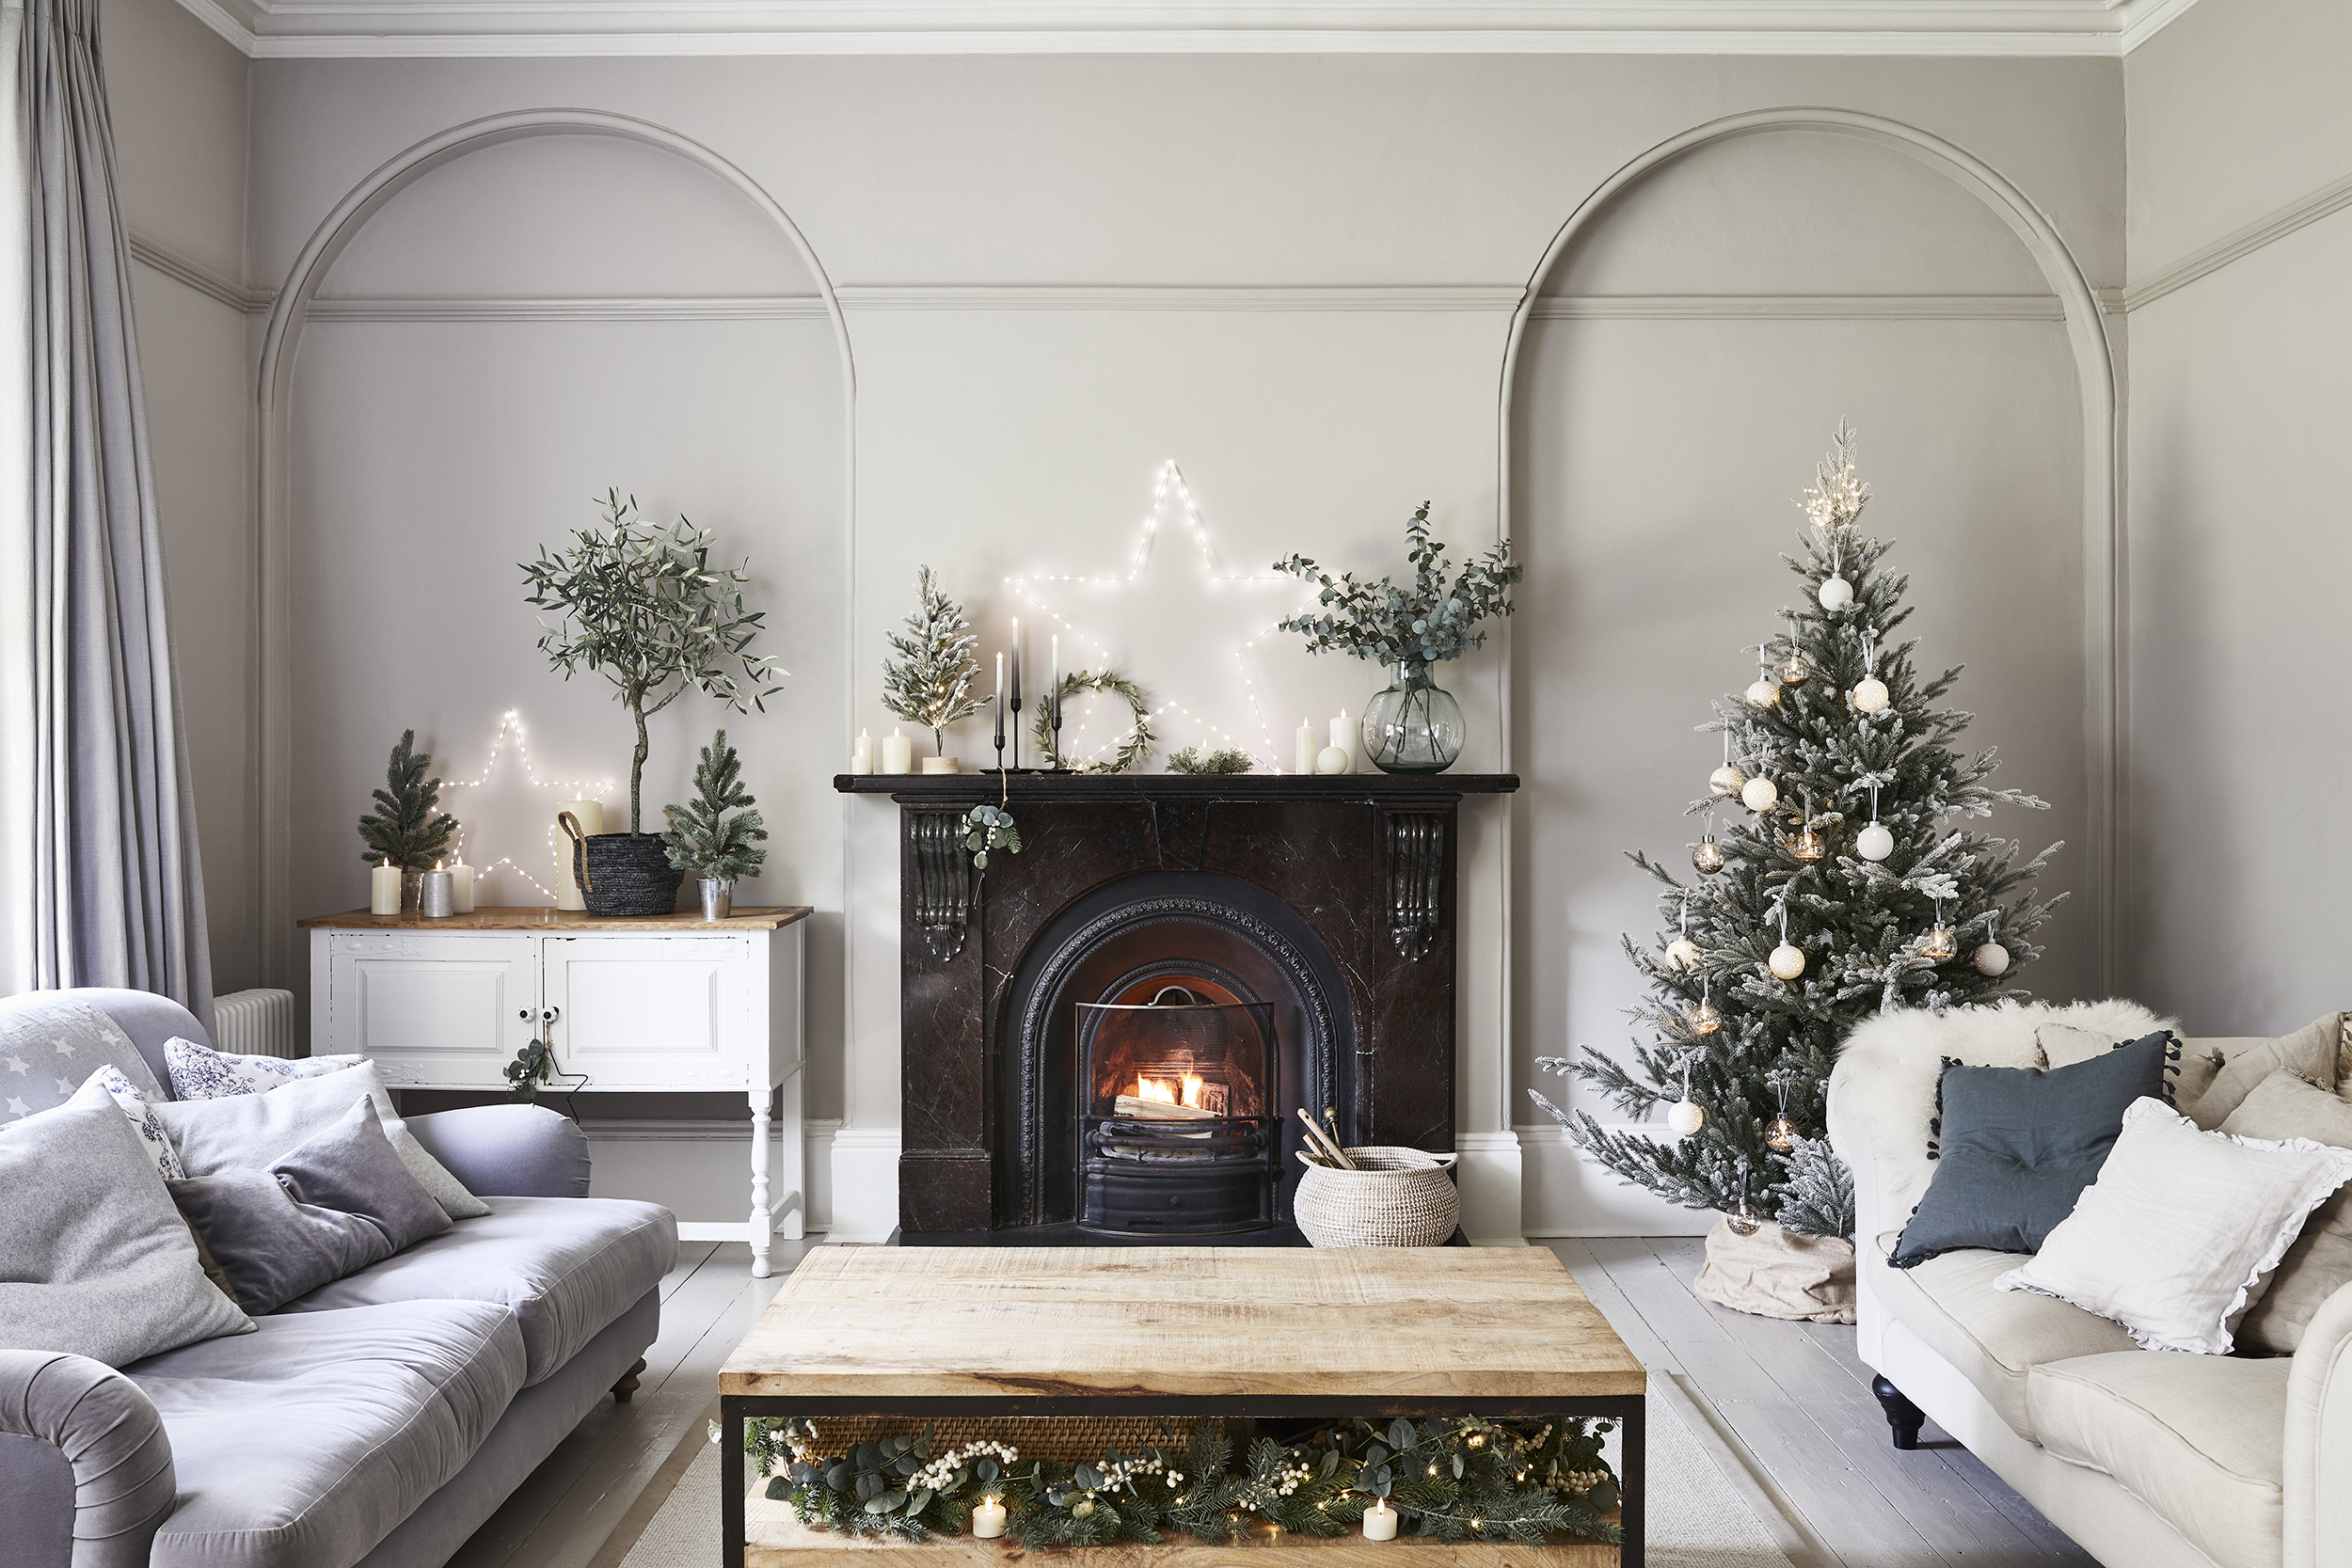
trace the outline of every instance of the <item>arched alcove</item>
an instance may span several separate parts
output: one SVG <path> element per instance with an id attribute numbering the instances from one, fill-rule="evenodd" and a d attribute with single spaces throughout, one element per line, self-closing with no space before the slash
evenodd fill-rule
<path id="1" fill-rule="evenodd" d="M 659 519 L 683 515 L 717 534 L 713 559 L 752 564 L 747 600 L 769 618 L 755 646 L 791 671 L 762 713 L 741 716 L 691 692 L 653 720 L 641 825 L 659 832 L 663 803 L 687 799 L 697 748 L 721 725 L 739 749 L 771 832 L 767 873 L 737 889 L 739 903 L 811 903 L 808 1024 L 813 1041 L 840 1039 L 841 863 L 829 782 L 845 725 L 853 387 L 844 325 L 822 266 L 775 201 L 725 160 L 657 126 L 587 111 L 534 111 L 460 127 L 411 149 L 370 175 L 320 227 L 278 295 L 265 339 L 260 381 L 264 570 L 264 824 L 274 850 L 266 878 L 286 918 L 352 903 L 355 820 L 404 728 L 432 750 L 485 904 L 550 902 L 556 847 L 547 828 L 566 781 L 601 784 L 611 830 L 627 828 L 629 720 L 600 673 L 565 680 L 547 666 L 517 564 L 596 519 L 595 498 L 614 486 Z M 841 1064 L 831 1050 L 812 1053 L 809 1115 L 837 1115 Z M 297 956 L 280 971 L 299 986 Z"/>
<path id="2" fill-rule="evenodd" d="M 2113 396 L 2105 337 L 2090 293 L 2049 224 L 1996 174 L 1961 150 L 1899 124 L 1834 111 L 1788 109 L 1702 126 L 1634 160 L 1578 208 L 1549 250 L 1515 323 L 1504 381 L 1506 526 L 1529 569 L 1510 656 L 1513 767 L 1529 781 L 1513 812 L 1514 1079 L 1536 1084 L 1532 1059 L 1586 1044 L 1621 1051 L 1641 986 L 1617 940 L 1657 930 L 1657 885 L 1621 858 L 1636 847 L 1687 870 L 1685 803 L 1702 796 L 1720 741 L 1696 733 L 1711 699 L 1753 678 L 1740 650 L 1768 634 L 1796 586 L 1778 561 L 1803 522 L 1794 501 L 1841 415 L 1858 426 L 1875 498 L 1865 527 L 1898 543 L 1892 564 L 1909 574 L 1922 665 L 1968 665 L 1954 701 L 1980 716 L 1966 742 L 2001 748 L 2001 783 L 2048 799 L 2050 813 L 2005 812 L 1992 827 L 2034 847 L 2068 841 L 2044 885 L 2076 895 L 2047 934 L 2055 950 L 2026 982 L 2040 994 L 2096 994 L 2103 985 L 2112 770 Z M 1646 1202 L 1576 1161 L 1542 1129 L 1528 1218 L 1534 1230 L 1656 1225 Z M 1542 1088 L 1615 1122 L 1620 1114 L 1546 1075 Z"/>

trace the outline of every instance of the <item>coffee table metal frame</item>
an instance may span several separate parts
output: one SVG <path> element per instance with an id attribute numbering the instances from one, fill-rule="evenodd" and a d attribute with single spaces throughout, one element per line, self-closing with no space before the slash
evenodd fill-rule
<path id="1" fill-rule="evenodd" d="M 1079 1397 L 925 1397 L 878 1402 L 871 1397 L 799 1398 L 782 1395 L 722 1395 L 723 1568 L 743 1568 L 747 1554 L 745 1422 L 755 1418 L 896 1417 L 914 1420 L 943 1418 L 1015 1417 L 1214 1417 L 1295 1419 L 1327 1418 L 1337 1414 L 1332 1398 L 1209 1397 L 1153 1394 L 1120 1394 Z M 1347 1417 L 1454 1418 L 1467 1415 L 1518 1421 L 1577 1417 L 1614 1420 L 1620 1424 L 1621 1568 L 1643 1568 L 1645 1516 L 1645 1399 L 1641 1394 L 1513 1400 L 1465 1398 L 1434 1409 L 1426 1399 L 1347 1400 Z"/>

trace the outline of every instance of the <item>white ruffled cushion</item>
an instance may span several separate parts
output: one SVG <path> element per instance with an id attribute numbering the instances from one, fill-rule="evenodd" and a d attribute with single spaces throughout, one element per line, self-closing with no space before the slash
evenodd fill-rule
<path id="1" fill-rule="evenodd" d="M 2121 1323 L 2143 1348 L 2228 1354 L 2236 1322 L 2260 1295 L 2312 1212 L 2352 1178 L 2352 1152 L 2303 1139 L 2258 1140 L 2204 1132 L 2154 1099 L 2143 1097 L 2126 1110 L 2121 1133 L 2095 1180 L 2030 1261 L 1994 1280 L 1996 1290 L 2040 1291 Z"/>

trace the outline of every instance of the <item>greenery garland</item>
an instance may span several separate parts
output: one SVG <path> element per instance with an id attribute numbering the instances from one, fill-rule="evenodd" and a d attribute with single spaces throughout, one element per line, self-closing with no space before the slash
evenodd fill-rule
<path id="1" fill-rule="evenodd" d="M 1254 766 L 1254 760 L 1245 752 L 1235 749 L 1216 749 L 1195 746 L 1173 752 L 1168 759 L 1168 768 L 1171 773 L 1203 775 L 1226 775 L 1248 773 Z"/>
<path id="2" fill-rule="evenodd" d="M 1019 1463 L 1017 1449 L 980 1440 L 933 1454 L 933 1429 L 859 1443 L 841 1455 L 824 1455 L 815 1423 L 797 1418 L 748 1421 L 743 1444 L 774 1499 L 788 1499 L 807 1528 L 923 1541 L 930 1531 L 962 1534 L 978 1501 L 993 1497 L 1007 1508 L 1009 1531 L 1026 1548 L 1161 1543 L 1168 1529 L 1216 1545 L 1229 1543 L 1258 1520 L 1294 1533 L 1332 1538 L 1358 1525 L 1375 1497 L 1387 1497 L 1420 1535 L 1448 1542 L 1506 1540 L 1533 1544 L 1554 1533 L 1616 1543 L 1621 1530 L 1603 1515 L 1618 1502 L 1618 1482 L 1601 1455 L 1601 1438 L 1615 1423 L 1581 1418 L 1544 1423 L 1497 1423 L 1472 1417 L 1447 1420 L 1343 1423 L 1289 1443 L 1261 1435 L 1235 1471 L 1230 1439 L 1216 1422 L 1198 1421 L 1180 1455 L 1164 1446 L 1136 1456 L 1107 1452 L 1099 1464 Z"/>
<path id="3" fill-rule="evenodd" d="M 1133 681 L 1111 671 L 1092 672 L 1080 671 L 1061 677 L 1058 695 L 1062 699 L 1089 692 L 1116 694 L 1126 701 L 1133 714 L 1133 727 L 1111 760 L 1104 762 L 1083 762 L 1071 770 L 1087 773 L 1112 774 L 1126 771 L 1148 756 L 1155 738 L 1150 722 L 1151 712 L 1139 688 Z M 1032 738 L 1044 766 L 1052 768 L 1068 767 L 1058 753 L 1051 721 L 1057 703 L 1041 700 L 1037 706 Z"/>

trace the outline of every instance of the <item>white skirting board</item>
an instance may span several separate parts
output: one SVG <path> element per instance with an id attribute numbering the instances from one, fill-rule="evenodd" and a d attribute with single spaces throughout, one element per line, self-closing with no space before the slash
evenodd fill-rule
<path id="1" fill-rule="evenodd" d="M 1549 1120 L 1517 1128 L 1525 1167 L 1523 1233 L 1530 1238 L 1704 1236 L 1718 1215 L 1679 1208 L 1625 1182 L 1610 1170 L 1585 1158 L 1574 1146 L 1564 1127 Z M 1611 1131 L 1641 1131 L 1670 1137 L 1665 1128 L 1654 1124 Z"/>
<path id="2" fill-rule="evenodd" d="M 1462 1231 L 1472 1245 L 1525 1245 L 1522 1223 L 1523 1156 L 1519 1139 L 1515 1132 L 1457 1133 L 1456 1182 L 1460 1196 Z"/>
<path id="3" fill-rule="evenodd" d="M 746 1239 L 749 1137 L 748 1124 L 667 1118 L 586 1120 L 592 1161 L 592 1196 L 632 1198 L 662 1204 L 679 1216 L 679 1233 L 683 1240 L 734 1241 Z M 830 1222 L 831 1143 L 840 1123 L 822 1119 L 796 1123 L 794 1139 L 780 1117 L 771 1133 L 770 1188 L 773 1235 L 787 1239 L 825 1229 Z M 796 1141 L 801 1147 L 802 1173 L 794 1173 Z"/>
<path id="4" fill-rule="evenodd" d="M 898 1170 L 901 1137 L 898 1128 L 859 1129 L 843 1127 L 832 1138 L 832 1186 L 827 1240 L 834 1243 L 882 1243 L 898 1227 Z"/>

